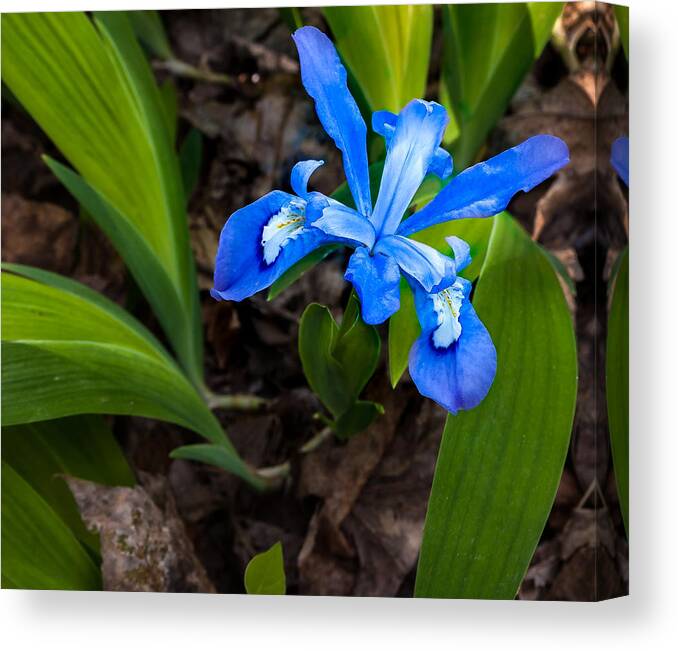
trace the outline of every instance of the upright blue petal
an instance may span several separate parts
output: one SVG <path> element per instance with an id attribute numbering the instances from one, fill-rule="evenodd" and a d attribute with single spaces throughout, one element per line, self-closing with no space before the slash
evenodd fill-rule
<path id="1" fill-rule="evenodd" d="M 387 151 L 379 193 L 371 219 L 378 236 L 391 234 L 395 232 L 409 205 L 427 172 L 434 154 L 439 145 L 448 120 L 445 109 L 438 103 L 419 100 L 412 100 L 398 115 L 395 130 Z"/>
<path id="2" fill-rule="evenodd" d="M 397 115 L 389 111 L 381 110 L 373 113 L 372 120 L 372 127 L 375 132 L 383 137 L 387 146 L 388 147 L 395 131 L 397 119 Z M 453 160 L 451 154 L 442 147 L 438 147 L 435 151 L 429 167 L 428 172 L 437 175 L 440 179 L 445 179 L 451 175 L 453 171 Z"/>
<path id="3" fill-rule="evenodd" d="M 221 233 L 215 265 L 214 286 L 210 293 L 215 299 L 240 301 L 271 285 L 290 267 L 317 247 L 330 241 L 329 236 L 314 227 L 307 228 L 302 226 L 281 245 L 276 257 L 269 265 L 265 260 L 262 239 L 263 229 L 275 216 L 285 209 L 304 201 L 290 194 L 280 191 L 273 191 L 232 214 L 226 223 Z"/>
<path id="4" fill-rule="evenodd" d="M 611 154 L 611 164 L 617 173 L 628 187 L 629 183 L 629 141 L 628 137 L 620 137 L 612 143 Z"/>
<path id="5" fill-rule="evenodd" d="M 410 235 L 432 225 L 455 219 L 492 216 L 505 209 L 512 197 L 520 190 L 528 191 L 540 183 L 569 162 L 569 152 L 565 143 L 558 138 L 548 135 L 538 135 L 484 162 L 479 163 L 464 171 L 450 181 L 428 205 L 401 224 L 398 233 L 402 235 Z"/>
<path id="6" fill-rule="evenodd" d="M 471 262 L 470 248 L 469 244 L 460 238 L 455 236 L 450 236 L 445 238 L 447 243 L 453 251 L 456 270 L 458 273 L 468 266 Z"/>
<path id="7" fill-rule="evenodd" d="M 303 198 L 307 198 L 308 194 L 308 182 L 311 176 L 318 168 L 325 163 L 321 160 L 307 160 L 296 163 L 291 172 L 291 185 L 293 190 L 296 195 Z"/>
<path id="8" fill-rule="evenodd" d="M 350 259 L 345 275 L 345 279 L 353 284 L 360 300 L 362 318 L 366 323 L 374 325 L 382 323 L 396 312 L 400 306 L 400 273 L 397 263 L 389 256 L 377 253 L 372 255 L 366 247 L 360 247 L 355 250 Z"/>
<path id="9" fill-rule="evenodd" d="M 346 72 L 332 43 L 325 34 L 313 27 L 307 26 L 299 29 L 292 35 L 299 53 L 302 82 L 309 95 L 314 99 L 317 115 L 325 130 L 342 153 L 345 174 L 358 211 L 368 217 L 372 211 L 370 191 L 366 142 L 366 126 L 355 101 L 348 89 L 346 81 Z"/>
<path id="10" fill-rule="evenodd" d="M 447 285 L 451 284 L 456 279 L 456 269 L 453 260 L 430 246 L 410 239 L 397 235 L 384 237 L 377 242 L 374 251 L 385 254 L 393 258 L 401 269 L 410 277 L 416 280 L 423 287 L 426 292 L 430 292 L 435 288 L 442 287 L 443 281 L 447 279 Z"/>
<path id="11" fill-rule="evenodd" d="M 457 340 L 447 348 L 435 347 L 431 329 L 425 328 L 409 352 L 409 369 L 411 377 L 421 394 L 432 399 L 452 414 L 475 407 L 485 398 L 494 380 L 497 365 L 496 350 L 487 330 L 478 317 L 470 301 L 465 299 L 461 306 L 459 318 L 461 326 L 461 334 Z M 419 315 L 421 322 L 430 324 L 433 318 L 430 313 L 424 316 Z M 433 308 L 428 306 L 423 308 L 432 312 Z M 418 304 L 418 312 L 422 309 Z"/>

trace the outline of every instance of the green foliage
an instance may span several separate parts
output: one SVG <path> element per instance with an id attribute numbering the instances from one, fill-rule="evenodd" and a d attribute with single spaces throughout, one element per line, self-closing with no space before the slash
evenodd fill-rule
<path id="1" fill-rule="evenodd" d="M 398 113 L 410 99 L 424 97 L 429 63 L 433 23 L 433 9 L 431 5 L 400 5 L 386 6 L 326 7 L 323 12 L 332 31 L 335 43 L 343 59 L 369 105 L 371 110 L 386 109 Z"/>
<path id="2" fill-rule="evenodd" d="M 450 123 L 446 133 L 445 142 L 451 145 L 456 168 L 460 170 L 472 163 L 488 133 L 503 114 L 512 96 L 549 39 L 554 22 L 562 11 L 563 2 L 529 2 L 501 4 L 451 4 L 443 6 L 444 32 L 444 50 L 440 97 L 450 114 Z"/>
<path id="3" fill-rule="evenodd" d="M 629 7 L 620 5 L 615 5 L 614 10 L 619 29 L 621 42 L 627 59 L 629 58 Z"/>
<path id="4" fill-rule="evenodd" d="M 96 553 L 99 548 L 98 537 L 87 530 L 83 524 L 77 507 L 70 491 L 59 475 L 68 475 L 111 486 L 131 486 L 135 483 L 133 474 L 112 433 L 100 416 L 85 415 L 2 428 L 2 458 L 9 465 L 39 494 L 70 529 L 81 543 Z"/>
<path id="5" fill-rule="evenodd" d="M 340 326 L 337 324 L 327 308 L 317 304 L 310 304 L 301 316 L 299 328 L 299 353 L 305 375 L 310 386 L 332 415 L 333 419 L 330 424 L 340 438 L 346 438 L 367 427 L 382 410 L 381 405 L 357 399 L 376 369 L 379 357 L 381 342 L 375 327 L 364 324 L 360 316 L 360 306 L 357 297 L 352 293 Z"/>
<path id="6" fill-rule="evenodd" d="M 182 144 L 179 152 L 181 172 L 184 190 L 187 204 L 196 186 L 200 176 L 200 170 L 202 162 L 203 148 L 203 140 L 201 132 L 193 127 L 186 136 Z"/>
<path id="7" fill-rule="evenodd" d="M 627 534 L 629 530 L 629 256 L 627 248 L 622 254 L 616 275 L 612 278 L 611 289 L 611 305 L 609 310 L 606 361 L 607 406 L 611 446 L 615 474 L 621 509 Z"/>
<path id="8" fill-rule="evenodd" d="M 168 59 L 174 57 L 159 15 L 156 10 L 137 10 L 125 12 L 138 39 L 155 55 L 163 59 Z"/>
<path id="9" fill-rule="evenodd" d="M 23 424 L 83 413 L 138 415 L 172 422 L 196 431 L 222 450 L 221 467 L 249 481 L 256 483 L 249 468 L 239 457 L 217 421 L 193 386 L 153 336 L 125 311 L 95 292 L 78 283 L 51 273 L 19 265 L 4 265 L 2 276 L 2 413 L 3 425 Z"/>
<path id="10" fill-rule="evenodd" d="M 278 542 L 266 551 L 255 555 L 249 562 L 245 571 L 244 582 L 247 593 L 255 595 L 284 595 L 286 591 L 286 579 L 284 569 L 282 542 Z"/>
<path id="11" fill-rule="evenodd" d="M 183 185 L 166 104 L 134 35 L 125 12 L 96 13 L 94 20 L 77 13 L 5 14 L 2 19 L 2 79 L 79 174 L 51 160 L 47 163 L 112 241 L 150 303 L 187 373 L 197 386 L 202 383 L 202 343 L 195 268 L 189 244 Z"/>
<path id="12" fill-rule="evenodd" d="M 92 558 L 78 541 L 74 534 L 43 498 L 8 464 L 2 460 L 2 587 L 29 589 L 96 590 L 101 588 L 100 573 Z"/>
<path id="13" fill-rule="evenodd" d="M 577 387 L 576 347 L 571 317 L 555 273 L 548 259 L 509 215 L 496 215 L 488 250 L 475 292 L 474 307 L 491 334 L 497 349 L 498 369 L 494 384 L 485 400 L 475 409 L 448 418 L 439 453 L 426 520 L 415 591 L 418 597 L 513 599 L 547 520 L 562 472 L 572 427 Z"/>

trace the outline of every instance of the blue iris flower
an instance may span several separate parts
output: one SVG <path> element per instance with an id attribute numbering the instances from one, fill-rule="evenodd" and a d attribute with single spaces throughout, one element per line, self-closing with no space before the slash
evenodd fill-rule
<path id="1" fill-rule="evenodd" d="M 470 284 L 456 275 L 470 260 L 468 245 L 457 238 L 448 239 L 454 258 L 412 239 L 411 235 L 435 224 L 459 218 L 491 216 L 503 210 L 516 192 L 530 190 L 568 162 L 568 149 L 560 139 L 545 135 L 536 136 L 455 176 L 424 209 L 402 220 L 427 172 L 446 178 L 452 174 L 452 158 L 440 145 L 448 119 L 445 109 L 439 103 L 414 99 L 398 115 L 385 111 L 374 112 L 372 128 L 385 139 L 387 150 L 378 198 L 372 203 L 369 180 L 365 122 L 347 86 L 345 70 L 331 41 L 318 29 L 304 26 L 292 35 L 299 53 L 302 83 L 314 102 L 319 121 L 341 152 L 345 174 L 356 207 L 352 209 L 321 193 L 307 190 L 310 176 L 324 162 L 312 160 L 296 163 L 290 177 L 294 194 L 274 190 L 230 216 L 222 231 L 216 261 L 212 296 L 219 300 L 241 300 L 270 286 L 288 269 L 321 245 L 342 244 L 354 249 L 345 274 L 360 299 L 362 317 L 367 324 L 381 324 L 400 308 L 400 276 L 404 276 L 413 288 L 422 334 L 410 351 L 410 374 L 421 393 L 433 399 L 452 413 L 475 406 L 486 396 L 496 373 L 496 353 L 489 334 L 476 315 L 469 299 Z"/>
<path id="2" fill-rule="evenodd" d="M 629 184 L 629 137 L 623 136 L 614 141 L 611 150 L 611 164 L 619 176 L 624 182 L 627 187 Z"/>

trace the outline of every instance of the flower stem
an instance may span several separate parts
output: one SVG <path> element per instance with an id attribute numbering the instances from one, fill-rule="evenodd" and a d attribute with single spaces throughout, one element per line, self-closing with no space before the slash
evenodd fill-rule
<path id="1" fill-rule="evenodd" d="M 204 397 L 210 410 L 221 409 L 236 411 L 257 411 L 269 405 L 269 400 L 254 395 L 246 394 L 238 394 L 224 395 L 209 393 Z"/>

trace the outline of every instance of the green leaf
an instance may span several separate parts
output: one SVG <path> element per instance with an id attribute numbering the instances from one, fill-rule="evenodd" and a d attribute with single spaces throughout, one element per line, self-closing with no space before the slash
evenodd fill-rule
<path id="1" fill-rule="evenodd" d="M 192 128 L 188 133 L 183 142 L 179 151 L 182 177 L 186 201 L 188 202 L 199 180 L 201 164 L 202 164 L 203 144 L 202 135 L 199 130 Z"/>
<path id="2" fill-rule="evenodd" d="M 614 5 L 614 11 L 619 28 L 620 38 L 626 56 L 628 61 L 629 55 L 629 7 L 620 5 Z"/>
<path id="3" fill-rule="evenodd" d="M 346 439 L 364 430 L 379 416 L 384 414 L 384 409 L 381 404 L 369 401 L 364 401 L 358 400 L 351 405 L 344 413 L 331 424 L 331 426 L 338 437 L 342 439 Z"/>
<path id="4" fill-rule="evenodd" d="M 606 368 L 607 402 L 611 446 L 615 474 L 621 509 L 627 534 L 629 530 L 629 257 L 628 248 L 620 255 L 621 260 L 611 288 L 612 297 L 608 320 Z"/>
<path id="5" fill-rule="evenodd" d="M 2 466 L 2 571 L 3 586 L 27 589 L 78 590 L 97 590 L 101 588 L 100 572 L 91 558 L 67 526 L 47 503 L 13 468 L 3 461 Z"/>
<path id="6" fill-rule="evenodd" d="M 81 542 L 97 553 L 99 548 L 98 536 L 88 531 L 82 522 L 79 511 L 71 493 L 65 483 L 58 475 L 66 474 L 102 484 L 117 486 L 123 485 L 131 486 L 135 483 L 134 476 L 112 433 L 102 418 L 98 416 L 83 415 L 74 417 L 2 428 L 2 457 L 49 505 Z"/>
<path id="7" fill-rule="evenodd" d="M 194 264 L 189 244 L 185 205 L 178 160 L 173 145 L 166 106 L 126 15 L 122 12 L 96 13 L 94 22 L 81 12 L 7 14 L 3 16 L 2 79 L 79 174 L 72 174 L 67 186 L 81 202 L 87 193 L 86 210 L 107 234 L 131 270 L 192 380 L 199 385 L 202 377 L 202 335 Z M 60 178 L 67 177 L 62 165 Z"/>
<path id="8" fill-rule="evenodd" d="M 245 587 L 248 594 L 263 595 L 284 595 L 286 591 L 286 579 L 284 569 L 282 543 L 277 542 L 270 549 L 254 556 L 247 565 L 244 578 Z"/>
<path id="9" fill-rule="evenodd" d="M 351 405 L 352 399 L 343 376 L 343 369 L 333 354 L 339 329 L 327 307 L 313 303 L 308 305 L 300 319 L 299 326 L 299 354 L 305 376 L 311 388 L 333 415 L 337 418 Z"/>
<path id="10" fill-rule="evenodd" d="M 575 338 L 570 313 L 554 270 L 540 249 L 509 215 L 496 215 L 489 247 L 475 292 L 474 307 L 492 336 L 497 350 L 498 367 L 495 381 L 486 399 L 475 409 L 448 417 L 440 448 L 426 519 L 414 594 L 419 597 L 505 599 L 514 598 L 546 522 L 562 472 L 569 443 L 577 391 L 577 364 Z"/>
<path id="11" fill-rule="evenodd" d="M 340 249 L 340 245 L 332 245 L 321 246 L 303 258 L 283 273 L 283 275 L 271 285 L 267 296 L 267 300 L 271 301 L 281 294 L 285 290 L 300 278 L 305 272 L 309 270 L 332 253 Z"/>
<path id="12" fill-rule="evenodd" d="M 301 28 L 303 25 L 303 20 L 299 8 L 291 7 L 282 7 L 277 10 L 291 31 Z"/>
<path id="13" fill-rule="evenodd" d="M 375 327 L 365 324 L 360 315 L 360 303 L 354 291 L 349 299 L 332 353 L 333 357 L 338 361 L 343 370 L 343 377 L 346 381 L 347 391 L 353 400 L 357 399 L 367 383 L 374 373 L 378 364 L 381 346 L 381 339 Z"/>
<path id="14" fill-rule="evenodd" d="M 471 281 L 476 279 L 484 262 L 493 222 L 493 218 L 488 219 L 464 219 L 438 224 L 413 235 L 414 239 L 429 245 L 447 255 L 452 255 L 451 249 L 444 238 L 454 234 L 470 244 L 472 262 L 460 275 Z M 421 332 L 415 309 L 413 295 L 407 282 L 401 281 L 401 306 L 399 311 L 389 319 L 389 371 L 391 383 L 394 389 L 407 367 L 410 348 Z"/>
<path id="15" fill-rule="evenodd" d="M 398 113 L 411 99 L 424 97 L 428 70 L 433 24 L 433 8 L 429 5 L 401 5 L 391 6 L 325 7 L 323 12 L 329 24 L 338 50 L 372 110 L 386 109 Z"/>
<path id="16" fill-rule="evenodd" d="M 203 400 L 175 363 L 144 328 L 102 296 L 89 301 L 87 288 L 69 289 L 79 284 L 43 271 L 33 270 L 32 274 L 47 280 L 43 282 L 5 272 L 2 273 L 2 413 L 3 425 L 15 425 L 86 413 L 138 415 L 173 422 L 198 432 L 232 457 L 232 463 L 227 469 L 251 482 L 252 474 L 237 453 Z"/>
<path id="17" fill-rule="evenodd" d="M 564 3 L 556 2 L 529 2 L 501 4 L 451 4 L 443 7 L 444 37 L 443 69 L 441 83 L 441 100 L 450 113 L 450 121 L 445 138 L 446 143 L 451 144 L 456 169 L 461 170 L 473 162 L 488 133 L 505 111 L 511 98 L 548 41 L 555 21 L 560 14 Z"/>
<path id="18" fill-rule="evenodd" d="M 154 10 L 137 10 L 125 12 L 130 21 L 136 35 L 143 44 L 155 55 L 163 59 L 168 59 L 174 57 L 158 12 Z"/>

